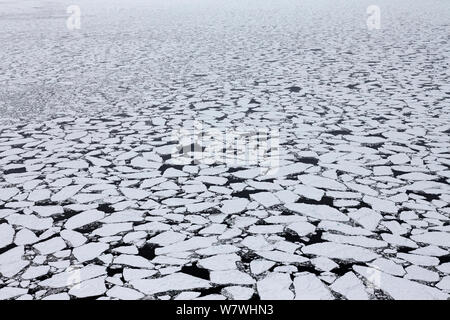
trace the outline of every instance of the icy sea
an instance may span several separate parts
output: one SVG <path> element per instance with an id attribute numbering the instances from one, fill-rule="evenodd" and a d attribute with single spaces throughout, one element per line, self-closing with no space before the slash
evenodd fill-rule
<path id="1" fill-rule="evenodd" d="M 0 299 L 208 299 L 448 299 L 450 295 L 450 0 L 357 1 L 307 0 L 107 0 L 0 0 Z"/>

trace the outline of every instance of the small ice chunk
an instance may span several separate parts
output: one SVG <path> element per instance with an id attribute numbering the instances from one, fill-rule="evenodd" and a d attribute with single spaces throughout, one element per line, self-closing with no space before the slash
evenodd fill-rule
<path id="1" fill-rule="evenodd" d="M 240 271 L 236 270 L 227 270 L 225 271 L 211 271 L 210 276 L 211 282 L 216 284 L 223 285 L 227 284 L 250 285 L 255 283 L 255 280 L 249 275 Z"/>
<path id="2" fill-rule="evenodd" d="M 223 234 L 224 231 L 226 230 L 227 226 L 226 224 L 218 224 L 214 223 L 199 231 L 199 234 L 205 234 L 209 235 L 214 234 L 218 235 Z"/>
<path id="3" fill-rule="evenodd" d="M 163 254 L 174 253 L 194 250 L 202 248 L 206 248 L 211 246 L 218 240 L 214 235 L 210 237 L 193 237 L 187 240 L 182 242 L 178 242 L 167 246 L 155 249 L 155 253 L 158 255 Z"/>
<path id="4" fill-rule="evenodd" d="M 418 245 L 413 241 L 407 238 L 403 237 L 399 235 L 395 235 L 388 233 L 382 233 L 381 236 L 383 240 L 393 245 L 401 247 L 418 248 Z"/>
<path id="5" fill-rule="evenodd" d="M 231 287 L 227 287 L 222 290 L 222 294 L 229 297 L 234 300 L 248 300 L 253 296 L 254 292 L 253 288 L 238 286 L 229 286 Z"/>
<path id="6" fill-rule="evenodd" d="M 318 258 L 311 259 L 311 263 L 315 266 L 316 269 L 328 272 L 340 266 L 332 260 L 328 258 L 324 257 L 316 257 Z"/>
<path id="7" fill-rule="evenodd" d="M 49 190 L 45 189 L 41 189 L 39 190 L 35 190 L 30 193 L 27 199 L 30 201 L 36 202 L 45 200 L 50 198 L 51 193 Z"/>
<path id="8" fill-rule="evenodd" d="M 163 177 L 168 178 L 173 178 L 184 177 L 189 176 L 189 174 L 183 171 L 173 168 L 169 168 L 165 170 L 163 174 Z"/>
<path id="9" fill-rule="evenodd" d="M 284 252 L 275 250 L 273 251 L 257 251 L 256 253 L 260 256 L 266 259 L 278 262 L 287 263 L 303 263 L 307 261 L 308 261 L 308 259 L 299 255 Z"/>
<path id="10" fill-rule="evenodd" d="M 313 274 L 306 272 L 298 274 L 294 280 L 295 296 L 295 300 L 333 300 L 334 298 L 330 291 L 322 281 Z"/>
<path id="11" fill-rule="evenodd" d="M 28 289 L 21 288 L 15 287 L 6 286 L 2 288 L 0 288 L 0 300 L 6 300 L 10 299 L 26 294 L 28 291 Z"/>
<path id="12" fill-rule="evenodd" d="M 47 217 L 64 213 L 64 210 L 62 206 L 34 206 L 30 208 L 32 210 L 42 217 Z"/>
<path id="13" fill-rule="evenodd" d="M 22 279 L 29 280 L 40 277 L 47 274 L 49 272 L 50 268 L 50 266 L 44 265 L 42 266 L 32 266 L 27 269 L 22 275 Z"/>
<path id="14" fill-rule="evenodd" d="M 364 277 L 375 286 L 390 295 L 393 299 L 400 300 L 445 300 L 449 298 L 449 295 L 433 287 L 428 286 L 406 279 L 393 276 L 382 272 L 376 269 L 356 265 L 352 267 L 357 273 Z"/>
<path id="15" fill-rule="evenodd" d="M 49 218 L 39 218 L 34 215 L 13 214 L 6 217 L 6 219 L 10 225 L 18 225 L 27 228 L 27 229 L 40 231 L 47 230 L 52 227 L 53 223 L 53 219 Z"/>
<path id="16" fill-rule="evenodd" d="M 4 201 L 8 201 L 9 199 L 13 197 L 19 193 L 19 189 L 14 187 L 12 188 L 1 188 L 0 191 L 0 200 Z"/>
<path id="17" fill-rule="evenodd" d="M 258 192 L 260 193 L 255 193 L 250 195 L 250 198 L 255 201 L 256 201 L 262 205 L 267 208 L 280 204 L 280 202 L 277 197 L 274 196 L 273 193 L 269 192 Z"/>
<path id="18" fill-rule="evenodd" d="M 39 239 L 32 231 L 25 228 L 17 232 L 14 242 L 15 244 L 20 245 L 24 245 L 31 244 L 35 243 L 39 241 Z"/>
<path id="19" fill-rule="evenodd" d="M 135 188 L 120 188 L 120 190 L 124 196 L 128 198 L 129 199 L 137 200 L 141 200 L 146 198 L 150 196 L 150 193 L 144 190 Z"/>
<path id="20" fill-rule="evenodd" d="M 220 210 L 224 213 L 227 214 L 231 214 L 238 213 L 244 211 L 249 203 L 250 202 L 246 199 L 242 198 L 234 198 L 236 199 L 222 201 L 222 206 Z"/>
<path id="21" fill-rule="evenodd" d="M 261 168 L 253 168 L 251 169 L 241 170 L 233 172 L 232 175 L 241 179 L 253 179 L 258 176 L 262 174 L 262 172 Z"/>
<path id="22" fill-rule="evenodd" d="M 83 245 L 87 240 L 88 239 L 81 234 L 81 233 L 71 230 L 62 230 L 60 234 L 62 238 L 68 242 L 72 247 L 77 247 Z"/>
<path id="23" fill-rule="evenodd" d="M 289 190 L 282 190 L 275 193 L 275 195 L 282 203 L 292 203 L 296 202 L 299 198 L 299 196 L 295 193 Z"/>
<path id="24" fill-rule="evenodd" d="M 15 233 L 14 229 L 8 224 L 7 223 L 3 223 L 1 224 L 0 225 L 0 248 L 1 248 L 5 247 L 13 242 L 13 240 Z"/>
<path id="25" fill-rule="evenodd" d="M 276 272 L 268 274 L 264 279 L 257 282 L 257 290 L 259 294 L 261 300 L 291 300 L 294 298 L 294 294 L 289 288 L 292 283 L 290 276 L 286 273 L 281 273 Z"/>
<path id="26" fill-rule="evenodd" d="M 186 235 L 177 232 L 171 231 L 168 231 L 161 233 L 149 239 L 148 242 L 157 244 L 161 246 L 165 246 L 182 241 L 186 238 Z"/>
<path id="27" fill-rule="evenodd" d="M 307 174 L 309 175 L 305 175 L 299 176 L 299 180 L 305 185 L 323 189 L 344 191 L 348 188 L 345 185 L 335 180 L 315 175 L 313 175 Z"/>
<path id="28" fill-rule="evenodd" d="M 75 257 L 79 262 L 83 262 L 92 260 L 96 258 L 105 251 L 109 249 L 109 245 L 105 243 L 95 242 L 91 242 L 76 248 L 72 250 Z"/>
<path id="29" fill-rule="evenodd" d="M 416 280 L 428 282 L 438 282 L 440 278 L 438 273 L 418 266 L 412 265 L 406 268 L 407 275 L 406 273 L 405 278 L 413 280 Z"/>
<path id="30" fill-rule="evenodd" d="M 389 274 L 397 276 L 403 276 L 406 272 L 402 266 L 398 264 L 391 260 L 384 258 L 379 258 L 372 262 L 368 263 L 368 265 Z"/>
<path id="31" fill-rule="evenodd" d="M 133 229 L 133 224 L 128 222 L 124 222 L 126 223 L 115 223 L 105 224 L 101 227 L 97 229 L 92 232 L 93 235 L 98 235 L 104 237 L 116 235 L 116 234 L 128 231 Z"/>
<path id="32" fill-rule="evenodd" d="M 146 278 L 150 277 L 157 273 L 157 271 L 155 270 L 145 269 L 125 268 L 123 270 L 123 276 L 124 280 L 128 282 L 134 280 Z"/>
<path id="33" fill-rule="evenodd" d="M 106 295 L 110 297 L 115 298 L 122 300 L 136 300 L 140 299 L 144 297 L 144 294 L 130 288 L 128 288 L 120 286 L 115 286 L 106 292 Z"/>
<path id="34" fill-rule="evenodd" d="M 115 258 L 114 260 L 114 264 L 118 264 L 125 265 L 137 268 L 142 268 L 149 269 L 153 268 L 153 264 L 151 263 L 145 258 L 141 256 L 125 254 L 121 254 L 121 255 Z"/>
<path id="35" fill-rule="evenodd" d="M 67 221 L 64 226 L 65 228 L 70 230 L 79 228 L 97 221 L 103 219 L 105 215 L 105 213 L 101 211 L 97 210 L 88 210 L 71 217 Z"/>
<path id="36" fill-rule="evenodd" d="M 352 212 L 348 214 L 350 218 L 365 228 L 369 230 L 375 230 L 379 223 L 379 222 L 382 218 L 382 216 L 378 213 L 371 209 L 367 208 L 361 208 L 357 210 Z"/>
<path id="37" fill-rule="evenodd" d="M 437 284 L 436 283 L 436 287 L 442 290 L 449 291 L 450 291 L 450 276 L 444 276 L 441 281 Z"/>
<path id="38" fill-rule="evenodd" d="M 24 246 L 18 246 L 7 251 L 1 254 L 0 255 L 0 274 L 4 277 L 12 277 L 18 273 L 26 267 L 31 262 L 23 260 L 24 252 Z"/>
<path id="39" fill-rule="evenodd" d="M 203 268 L 214 271 L 221 271 L 225 270 L 236 269 L 237 267 L 235 262 L 240 261 L 240 257 L 234 253 L 230 253 L 232 254 L 215 255 L 204 259 L 198 260 L 198 265 Z"/>
<path id="40" fill-rule="evenodd" d="M 450 247 L 450 233 L 448 232 L 441 232 L 435 231 L 437 232 L 428 232 L 411 236 L 411 239 L 417 242 L 429 244 L 433 245 L 446 247 Z"/>
<path id="41" fill-rule="evenodd" d="M 203 202 L 201 203 L 187 204 L 186 207 L 187 211 L 191 213 L 195 213 L 205 211 L 212 208 L 216 206 L 216 204 L 211 202 Z"/>
<path id="42" fill-rule="evenodd" d="M 407 261 L 415 265 L 426 266 L 435 266 L 439 265 L 439 259 L 435 257 L 431 257 L 422 255 L 419 255 L 407 253 L 398 253 L 397 256 L 399 258 Z"/>
<path id="43" fill-rule="evenodd" d="M 365 262 L 373 260 L 379 256 L 376 253 L 368 249 L 360 247 L 344 244 L 329 242 L 322 242 L 302 247 L 301 251 L 306 254 L 310 254 L 320 256 L 324 256 L 330 258 L 345 260 L 351 260 Z"/>
<path id="44" fill-rule="evenodd" d="M 248 232 L 254 234 L 264 234 L 279 233 L 283 232 L 284 228 L 284 226 L 282 225 L 253 225 L 249 227 Z"/>
<path id="45" fill-rule="evenodd" d="M 398 211 L 398 208 L 396 207 L 394 202 L 387 200 L 381 199 L 367 195 L 363 197 L 364 202 L 371 205 L 372 209 L 383 212 L 390 213 L 395 213 L 395 215 Z"/>
<path id="46" fill-rule="evenodd" d="M 86 161 L 82 160 L 73 160 L 71 161 L 65 161 L 57 163 L 56 166 L 61 168 L 76 169 L 84 169 L 89 167 L 89 165 Z"/>
<path id="47" fill-rule="evenodd" d="M 250 269 L 252 274 L 257 275 L 263 273 L 268 270 L 275 265 L 275 262 L 266 260 L 254 260 L 250 262 Z"/>
<path id="48" fill-rule="evenodd" d="M 388 160 L 395 165 L 398 165 L 407 163 L 411 160 L 410 159 L 405 153 L 400 153 L 388 157 Z"/>
<path id="49" fill-rule="evenodd" d="M 143 293 L 147 295 L 153 295 L 159 293 L 170 291 L 180 291 L 196 289 L 209 288 L 211 285 L 209 281 L 189 275 L 182 273 L 175 273 L 170 275 L 163 277 L 155 279 L 144 279 L 134 280 L 130 282 L 131 286 Z"/>
<path id="50" fill-rule="evenodd" d="M 97 265 L 90 265 L 80 268 L 70 267 L 62 272 L 54 275 L 50 278 L 40 282 L 39 285 L 43 287 L 57 288 L 61 288 L 66 287 L 70 285 L 75 285 L 83 281 L 101 276 L 106 275 L 106 267 Z"/>
<path id="51" fill-rule="evenodd" d="M 290 230 L 291 230 L 298 234 L 298 235 L 302 237 L 315 232 L 316 227 L 313 225 L 305 221 L 300 221 L 291 224 L 286 228 Z"/>
<path id="52" fill-rule="evenodd" d="M 37 243 L 39 244 L 34 245 L 34 248 L 38 250 L 41 254 L 46 255 L 54 253 L 62 250 L 66 248 L 66 244 L 62 238 L 60 237 L 56 237 L 43 242 Z"/>
<path id="53" fill-rule="evenodd" d="M 102 295 L 106 292 L 105 279 L 104 277 L 99 277 L 97 278 L 96 278 L 84 281 L 75 286 L 74 286 L 69 290 L 69 294 L 74 296 L 78 298 L 81 298 L 97 296 Z"/>
<path id="54" fill-rule="evenodd" d="M 346 215 L 342 213 L 338 210 L 332 207 L 325 205 L 316 205 L 300 203 L 293 203 L 289 204 L 284 205 L 287 209 L 313 218 L 322 220 L 343 221 L 347 221 L 350 219 Z"/>
<path id="55" fill-rule="evenodd" d="M 71 186 L 67 186 L 62 189 L 51 197 L 51 201 L 56 202 L 62 202 L 72 197 L 80 191 L 84 186 L 82 185 L 73 185 Z"/>
<path id="56" fill-rule="evenodd" d="M 353 272 L 349 272 L 344 275 L 335 281 L 330 287 L 332 290 L 337 292 L 341 294 L 345 297 L 350 300 L 368 300 L 369 296 L 365 290 L 365 287 L 362 281 L 358 278 L 356 276 Z"/>

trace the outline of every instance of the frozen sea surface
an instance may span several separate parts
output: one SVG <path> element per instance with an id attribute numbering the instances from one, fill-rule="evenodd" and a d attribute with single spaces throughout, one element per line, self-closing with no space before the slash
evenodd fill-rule
<path id="1" fill-rule="evenodd" d="M 0 299 L 68 299 L 73 298 L 128 299 L 449 299 L 450 290 L 450 108 L 449 61 L 450 1 L 377 1 L 381 15 L 381 30 L 368 30 L 366 9 L 372 1 L 143 1 L 77 1 L 81 9 L 81 29 L 69 30 L 66 26 L 68 1 L 0 1 Z M 266 155 L 276 150 L 276 170 L 269 170 L 267 162 L 234 162 L 207 150 L 224 131 L 246 137 L 263 128 L 280 135 L 271 139 Z M 185 130 L 194 128 L 211 140 L 192 143 Z M 243 145 L 230 144 L 230 157 L 244 157 Z"/>

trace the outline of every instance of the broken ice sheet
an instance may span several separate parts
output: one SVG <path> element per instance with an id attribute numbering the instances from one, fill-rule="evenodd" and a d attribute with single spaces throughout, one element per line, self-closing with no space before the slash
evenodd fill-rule
<path id="1" fill-rule="evenodd" d="M 326 21 L 305 29 L 331 6 L 307 3 L 301 20 L 292 0 L 266 5 L 279 29 L 293 32 L 268 32 L 266 23 L 252 23 L 252 33 L 242 31 L 251 6 L 243 2 L 208 6 L 208 13 L 186 1 L 177 12 L 124 4 L 125 10 L 111 10 L 107 21 L 92 7 L 107 1 L 84 2 L 82 10 L 98 23 L 83 25 L 83 45 L 72 47 L 69 55 L 55 55 L 52 42 L 64 51 L 68 42 L 42 24 L 33 29 L 16 19 L 21 9 L 8 15 L 2 43 L 2 78 L 0 116 L 0 299 L 306 299 L 360 299 L 447 298 L 449 291 L 449 220 L 450 208 L 448 138 L 450 128 L 446 102 L 450 88 L 445 72 L 436 72 L 436 67 L 449 56 L 439 40 L 446 35 L 448 0 L 423 8 L 419 1 L 391 7 L 381 26 L 386 29 L 419 11 L 422 24 L 408 24 L 408 33 L 389 33 L 401 55 L 389 55 L 381 64 L 372 46 L 361 46 L 360 28 L 352 21 L 342 22 L 356 7 L 344 2 Z M 111 39 L 99 37 L 111 21 L 120 21 L 123 33 L 129 35 L 126 53 L 109 48 Z M 56 36 L 45 46 L 24 46 L 17 34 L 26 34 L 28 40 L 48 33 Z M 199 33 L 191 18 L 201 16 L 208 28 Z M 345 29 L 347 47 L 335 34 L 336 27 Z M 36 7 L 26 20 L 33 24 L 42 13 Z M 293 56 L 291 48 L 298 48 L 297 34 L 302 34 L 302 46 Z M 139 40 L 151 24 L 152 36 Z M 11 1 L 4 7 L 16 8 L 18 2 Z M 219 38 L 211 35 L 227 26 Z M 46 14 L 59 15 L 48 5 Z M 226 15 L 230 8 L 243 15 Z M 237 139 L 224 142 L 227 133 Z M 98 59 L 108 51 L 108 59 Z M 28 48 L 19 54 L 18 46 Z M 261 21 L 258 10 L 255 21 Z"/>

